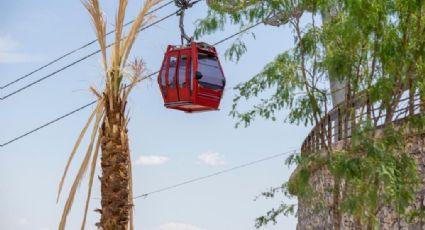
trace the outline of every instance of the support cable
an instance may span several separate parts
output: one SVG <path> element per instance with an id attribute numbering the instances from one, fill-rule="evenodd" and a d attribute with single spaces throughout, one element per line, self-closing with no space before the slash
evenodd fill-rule
<path id="1" fill-rule="evenodd" d="M 12 139 L 2 144 L 0 144 L 0 147 L 4 147 L 24 137 L 50 125 L 57 122 L 58 121 L 77 112 L 89 106 L 88 104 L 85 105 L 80 107 L 74 110 L 75 112 L 72 113 L 72 110 L 71 112 L 60 117 L 54 120 L 34 129 L 18 137 Z M 261 24 L 263 22 L 259 22 L 238 32 L 215 43 L 213 43 L 214 46 L 222 43 L 230 39 L 255 27 Z M 157 72 L 152 73 L 145 77 L 145 78 L 149 78 L 157 74 L 160 71 L 155 71 Z"/>
<path id="2" fill-rule="evenodd" d="M 87 55 L 55 71 L 47 75 L 20 88 L 4 96 L 4 97 L 0 98 L 0 100 L 4 100 L 14 95 L 43 81 L 54 76 L 58 73 L 63 71 L 76 64 L 95 55 L 96 54 L 100 53 L 100 49 Z M 149 28 L 171 17 L 175 15 L 178 11 L 177 11 L 166 16 L 161 19 L 154 22 L 140 29 L 139 32 Z M 114 43 L 112 43 L 108 45 L 105 47 L 108 48 L 114 45 Z"/>
<path id="3" fill-rule="evenodd" d="M 96 103 L 98 101 L 96 100 L 95 100 L 74 110 L 67 113 L 61 116 L 38 127 L 23 134 L 8 141 L 4 143 L 0 144 L 0 147 L 3 147 L 12 143 L 29 135 L 44 128 L 57 122 L 71 115 L 83 110 L 84 109 Z"/>
<path id="4" fill-rule="evenodd" d="M 246 163 L 230 168 L 210 174 L 203 176 L 195 178 L 176 184 L 159 189 L 155 190 L 151 192 L 145 193 L 134 197 L 133 199 L 144 198 L 146 198 L 151 195 L 162 192 L 174 189 L 182 186 L 200 181 L 213 177 L 233 171 L 253 165 L 280 157 L 284 156 L 291 153 L 296 154 L 297 150 L 290 150 L 283 153 L 281 153 L 273 155 L 263 158 Z"/>
<path id="5" fill-rule="evenodd" d="M 98 100 L 94 100 L 67 113 L 46 123 L 35 128 L 31 130 L 26 132 L 23 134 L 12 139 L 1 144 L 0 143 L 0 147 L 4 147 L 29 135 L 55 123 L 65 118 L 83 110 L 88 107 L 96 103 L 97 101 Z M 141 81 L 151 77 L 154 75 L 155 75 L 159 72 L 157 71 L 153 73 L 152 73 L 141 79 L 139 80 Z"/>
<path id="6" fill-rule="evenodd" d="M 181 43 L 182 47 L 184 44 L 184 40 L 186 40 L 187 43 L 191 43 L 193 41 L 193 37 L 188 36 L 185 31 L 184 26 L 184 20 L 185 10 L 192 7 L 192 6 L 202 0 L 198 0 L 191 2 L 189 1 L 191 0 L 174 0 L 175 5 L 180 8 L 179 13 L 178 11 L 177 16 L 179 16 L 179 26 L 181 34 Z"/>
<path id="7" fill-rule="evenodd" d="M 0 89 L 4 89 L 22 80 L 27 78 L 36 73 L 53 64 L 63 59 L 68 56 L 86 48 L 87 47 L 97 42 L 97 40 L 94 40 L 90 42 L 85 44 L 80 47 L 70 51 L 61 56 L 34 70 L 4 85 L 0 86 Z M 145 15 L 149 15 L 152 14 L 169 5 L 174 2 L 172 0 L 168 2 L 149 12 Z M 123 25 L 125 27 L 133 23 L 134 21 L 135 20 L 131 20 Z M 105 36 L 107 36 L 115 32 L 115 30 L 112 30 L 105 34 Z M 99 51 L 95 53 L 95 54 L 100 52 Z"/>

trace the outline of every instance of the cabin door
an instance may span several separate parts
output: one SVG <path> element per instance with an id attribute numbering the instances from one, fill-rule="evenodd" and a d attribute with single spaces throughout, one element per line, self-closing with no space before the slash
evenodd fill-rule
<path id="1" fill-rule="evenodd" d="M 191 98 L 191 92 L 193 87 L 192 84 L 192 62 L 190 52 L 190 50 L 181 50 L 179 55 L 178 72 L 177 71 L 178 77 L 177 76 L 178 82 L 178 92 L 179 100 L 182 102 L 188 102 L 192 101 Z"/>
<path id="2" fill-rule="evenodd" d="M 167 88 L 166 86 L 167 91 L 166 95 L 167 99 L 167 102 L 174 102 L 179 101 L 178 97 L 177 86 L 176 78 L 178 54 L 176 51 L 176 54 L 172 55 L 168 58 L 167 79 Z"/>

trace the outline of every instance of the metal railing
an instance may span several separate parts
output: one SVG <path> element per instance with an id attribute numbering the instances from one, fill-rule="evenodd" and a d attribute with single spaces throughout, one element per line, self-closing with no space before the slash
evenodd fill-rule
<path id="1" fill-rule="evenodd" d="M 304 140 L 300 151 L 304 154 L 314 153 L 322 151 L 326 148 L 351 137 L 351 126 L 361 124 L 369 118 L 373 120 L 374 126 L 378 128 L 382 126 L 387 118 L 387 115 L 384 108 L 383 110 L 378 102 L 373 105 L 368 104 L 365 96 L 360 96 L 349 106 L 344 102 L 338 105 L 326 114 L 315 126 Z M 425 113 L 425 102 L 424 98 L 420 96 L 419 92 L 414 92 L 412 95 L 409 90 L 405 90 L 402 95 L 392 117 L 392 122 L 402 122 L 408 117 L 419 114 Z M 354 120 L 350 118 L 354 116 Z"/>

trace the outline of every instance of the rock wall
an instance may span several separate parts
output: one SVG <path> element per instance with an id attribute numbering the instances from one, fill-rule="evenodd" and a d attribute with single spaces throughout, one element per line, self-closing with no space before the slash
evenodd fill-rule
<path id="1" fill-rule="evenodd" d="M 313 175 L 310 178 L 310 184 L 321 202 L 320 207 L 312 207 L 300 198 L 298 202 L 298 221 L 297 230 L 328 230 L 332 229 L 333 215 L 330 207 L 333 202 L 332 192 L 330 190 L 333 186 L 334 182 L 328 170 L 323 168 L 315 171 Z M 424 199 L 425 195 L 425 133 L 407 136 L 406 146 L 407 150 L 413 155 L 418 165 L 419 172 L 422 177 L 422 182 L 416 196 L 416 201 L 409 208 L 412 210 L 417 210 L 425 207 L 425 203 Z M 381 209 L 378 215 L 380 225 L 382 230 L 425 230 L 425 223 L 418 220 L 408 224 L 401 220 L 396 212 L 387 207 Z M 346 230 L 362 230 L 367 228 L 357 225 L 354 220 L 348 216 L 343 216 L 341 229 Z M 336 147 L 341 148 L 342 144 L 336 145 Z"/>

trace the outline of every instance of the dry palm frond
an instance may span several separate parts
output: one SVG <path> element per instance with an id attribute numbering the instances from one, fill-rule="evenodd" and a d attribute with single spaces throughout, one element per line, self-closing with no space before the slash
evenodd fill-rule
<path id="1" fill-rule="evenodd" d="M 69 169 L 71 163 L 80 144 L 86 132 L 94 117 L 99 106 L 99 103 L 96 108 L 92 113 L 89 118 L 82 130 L 71 152 L 63 173 L 59 186 L 56 203 L 57 202 L 58 202 L 63 186 L 65 178 Z"/>
<path id="2" fill-rule="evenodd" d="M 100 46 L 105 71 L 107 69 L 108 69 L 106 56 L 106 21 L 103 16 L 103 13 L 100 7 L 99 1 L 97 0 L 81 0 L 82 3 L 88 11 L 92 18 L 93 23 L 98 41 Z"/>
<path id="3" fill-rule="evenodd" d="M 146 71 L 146 66 L 144 60 L 140 58 L 135 58 L 133 62 L 130 63 L 131 73 L 132 78 L 141 78 L 142 76 Z"/>
<path id="4" fill-rule="evenodd" d="M 125 12 L 128 2 L 127 0 L 120 0 L 117 14 L 116 19 L 115 38 L 114 51 L 112 57 L 112 66 L 121 66 L 121 47 L 122 43 L 121 43 L 123 27 L 125 15 Z"/>
<path id="5" fill-rule="evenodd" d="M 123 101 L 126 101 L 133 88 L 141 81 L 145 78 L 143 78 L 141 77 L 145 71 L 145 65 L 142 59 L 138 59 L 136 58 L 131 64 L 130 66 L 132 71 L 131 76 L 131 81 L 129 85 L 123 91 L 123 97 L 122 95 Z"/>
<path id="6" fill-rule="evenodd" d="M 94 152 L 91 165 L 91 169 L 89 177 L 88 191 L 85 208 L 84 213 L 84 215 L 81 229 L 84 230 L 86 221 L 89 204 L 91 196 L 92 188 L 94 177 L 99 150 L 100 148 L 101 138 L 98 138 Z"/>
<path id="7" fill-rule="evenodd" d="M 97 96 L 99 101 L 97 106 L 84 127 L 71 153 L 59 186 L 58 198 L 61 193 L 64 181 L 71 162 L 80 144 L 82 139 L 86 134 L 88 128 L 93 122 L 94 117 L 96 116 L 93 127 L 93 130 L 86 154 L 72 185 L 66 202 L 60 223 L 59 228 L 61 230 L 65 228 L 66 220 L 72 206 L 77 189 L 84 175 L 88 168 L 91 160 L 90 174 L 88 191 L 83 220 L 82 230 L 85 226 L 97 160 L 99 154 L 101 143 L 101 135 L 108 135 L 108 133 L 101 133 L 103 129 L 99 129 L 100 122 L 104 125 L 105 130 L 115 130 L 108 126 L 112 123 L 108 119 L 115 119 L 108 116 L 108 112 L 120 110 L 120 113 L 124 114 L 128 96 L 134 87 L 141 81 L 148 77 L 141 78 L 145 70 L 144 63 L 140 60 L 135 62 L 128 87 L 123 83 L 123 79 L 128 73 L 125 72 L 126 63 L 131 49 L 139 30 L 151 17 L 146 17 L 147 12 L 158 3 L 163 0 L 146 0 L 141 10 L 137 16 L 127 36 L 124 35 L 123 31 L 125 12 L 128 4 L 128 0 L 119 0 L 119 5 L 115 22 L 115 43 L 112 49 L 112 55 L 108 64 L 106 45 L 106 22 L 100 7 L 99 0 L 81 0 L 81 1 L 90 14 L 99 43 L 103 60 L 103 65 L 105 72 L 105 87 L 102 93 L 91 87 L 90 90 Z M 128 168 L 130 175 L 128 189 L 130 190 L 128 203 L 131 205 L 130 216 L 130 230 L 134 230 L 134 223 L 133 196 L 131 159 Z M 126 128 L 129 121 L 128 115 L 126 116 L 118 116 L 120 120 L 119 126 Z M 121 138 L 126 140 L 123 142 L 128 143 L 126 133 L 121 133 Z M 121 108 L 114 108 L 119 105 Z"/>
<path id="8" fill-rule="evenodd" d="M 91 136 L 91 140 L 84 159 L 77 174 L 76 178 L 75 178 L 67 199 L 61 219 L 59 227 L 59 230 L 63 230 L 65 228 L 67 216 L 72 206 L 76 191 L 87 169 L 91 156 L 96 137 L 98 132 L 99 124 L 100 123 L 103 116 L 103 108 L 102 104 L 104 103 L 99 103 L 96 109 L 96 118 Z"/>
<path id="9" fill-rule="evenodd" d="M 103 97 L 102 96 L 94 87 L 90 87 L 90 90 L 97 96 L 99 100 Z"/>
<path id="10" fill-rule="evenodd" d="M 143 7 L 137 16 L 125 40 L 125 42 L 122 54 L 122 63 L 126 63 L 133 44 L 140 28 L 147 22 L 146 17 L 147 12 L 154 6 L 160 2 L 162 0 L 146 0 L 146 1 Z"/>

